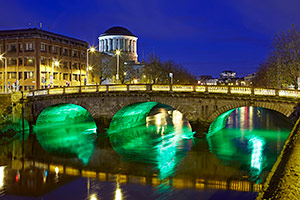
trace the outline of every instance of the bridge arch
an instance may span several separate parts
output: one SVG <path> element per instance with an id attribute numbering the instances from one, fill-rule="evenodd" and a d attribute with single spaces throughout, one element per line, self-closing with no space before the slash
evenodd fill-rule
<path id="1" fill-rule="evenodd" d="M 62 103 L 60 104 L 55 104 L 47 107 L 39 112 L 39 115 L 37 116 L 36 123 L 36 127 L 39 128 L 39 126 L 46 126 L 50 124 L 48 123 L 53 123 L 57 124 L 62 123 L 66 123 L 65 120 L 69 120 L 73 123 L 87 121 L 92 121 L 96 124 L 94 119 L 87 109 L 79 105 L 68 103 Z"/>
<path id="2" fill-rule="evenodd" d="M 285 117 L 289 117 L 291 113 L 287 110 L 279 106 L 268 106 L 268 104 L 262 104 L 264 103 L 259 104 L 259 103 L 248 105 L 250 104 L 246 104 L 240 103 L 239 105 L 235 104 L 231 104 L 227 106 L 225 106 L 217 110 L 210 118 L 212 121 L 209 127 L 207 136 L 209 137 L 213 135 L 215 133 L 224 128 L 225 128 L 227 118 L 235 109 L 243 107 L 247 107 L 251 106 L 254 107 L 258 107 L 266 109 L 275 111 L 285 116 Z"/>
<path id="3" fill-rule="evenodd" d="M 221 107 L 216 110 L 209 116 L 208 121 L 211 122 L 212 122 L 222 114 L 230 110 L 241 107 L 247 107 L 251 106 L 255 107 L 259 107 L 271 110 L 276 111 L 282 114 L 287 117 L 289 117 L 292 113 L 293 111 L 279 105 L 273 104 L 275 103 L 261 102 L 237 102 L 237 103 L 225 105 L 226 106 Z"/>
<path id="4" fill-rule="evenodd" d="M 146 100 L 129 99 L 115 105 L 111 108 L 110 113 L 111 118 L 117 114 L 117 112 L 124 108 L 133 104 L 140 103 L 151 102 L 155 102 L 159 104 L 163 104 L 171 107 L 176 110 L 177 110 L 183 114 L 188 120 L 189 118 L 189 112 L 187 112 L 185 108 L 181 106 L 177 103 L 171 100 L 167 100 L 160 98 L 151 98 L 151 100 L 149 99 L 145 101 Z"/>

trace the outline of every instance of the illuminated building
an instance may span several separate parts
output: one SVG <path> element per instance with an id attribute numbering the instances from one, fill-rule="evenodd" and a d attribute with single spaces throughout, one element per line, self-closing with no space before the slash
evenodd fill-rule
<path id="1" fill-rule="evenodd" d="M 125 78 L 125 82 L 135 84 L 140 82 L 143 78 L 142 69 L 144 65 L 143 65 L 138 62 L 137 45 L 137 37 L 132 32 L 127 29 L 123 27 L 117 26 L 110 28 L 98 37 L 99 43 L 99 52 L 112 56 L 121 57 L 124 62 L 123 64 L 131 69 L 124 72 Z M 115 82 L 112 80 L 108 80 L 104 82 L 108 84 Z M 118 52 L 118 55 L 115 53 Z"/>
<path id="2" fill-rule="evenodd" d="M 133 36 L 132 32 L 127 29 L 122 27 L 117 26 L 107 29 L 104 33 L 99 36 L 99 52 L 108 53 L 106 54 L 114 55 L 114 54 L 116 50 L 120 50 L 122 53 L 127 55 L 128 59 L 128 61 L 137 62 L 138 55 L 137 54 L 137 39 L 138 39 L 134 34 Z"/>
<path id="3" fill-rule="evenodd" d="M 76 86 L 83 85 L 86 74 L 86 55 L 88 47 L 88 43 L 84 41 L 43 30 L 35 28 L 28 28 L 30 29 L 8 30 L 0 31 L 0 52 L 7 60 L 7 83 L 9 90 L 23 90 L 38 89 L 51 86 L 55 87 L 70 86 Z M 0 61 L 0 91 L 4 92 L 5 79 L 4 75 L 5 69 L 4 62 Z M 52 77 L 53 72 L 53 84 L 51 84 L 50 77 Z M 58 60 L 58 66 L 52 65 Z M 92 80 L 88 82 L 92 84 Z"/>

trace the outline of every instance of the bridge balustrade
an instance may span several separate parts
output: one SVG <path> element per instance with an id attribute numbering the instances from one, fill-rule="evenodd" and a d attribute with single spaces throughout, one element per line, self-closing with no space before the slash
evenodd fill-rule
<path id="1" fill-rule="evenodd" d="M 129 91 L 146 91 L 147 89 L 147 85 L 129 85 Z"/>
<path id="2" fill-rule="evenodd" d="M 254 90 L 254 94 L 257 95 L 271 96 L 275 96 L 276 94 L 276 93 L 275 89 L 267 89 L 259 88 L 255 88 Z"/>
<path id="3" fill-rule="evenodd" d="M 109 85 L 108 87 L 108 91 L 127 91 L 127 85 Z"/>
<path id="4" fill-rule="evenodd" d="M 251 94 L 251 88 L 245 87 L 231 87 L 230 89 L 230 93 L 235 94 Z"/>
<path id="5" fill-rule="evenodd" d="M 195 86 L 195 91 L 198 92 L 206 92 L 206 86 Z"/>
<path id="6" fill-rule="evenodd" d="M 288 97 L 292 97 L 299 98 L 300 96 L 300 91 L 296 91 L 286 90 L 279 90 L 279 96 Z"/>
<path id="7" fill-rule="evenodd" d="M 105 85 L 99 85 L 98 87 L 98 91 L 101 92 L 106 92 L 107 90 L 107 86 Z"/>
<path id="8" fill-rule="evenodd" d="M 140 84 L 131 84 L 129 85 L 122 84 L 118 85 L 92 85 L 86 86 L 57 88 L 53 88 L 31 91 L 25 91 L 24 94 L 29 97 L 32 96 L 50 95 L 65 94 L 82 93 L 105 92 L 113 92 L 136 91 L 142 91 L 165 92 L 191 92 L 210 93 L 231 94 L 244 95 L 267 96 L 275 96 L 293 98 L 300 98 L 300 91 L 296 90 L 282 90 L 274 89 L 258 88 L 231 86 L 212 86 L 190 85 L 180 85 L 178 84 L 174 85 Z"/>
<path id="9" fill-rule="evenodd" d="M 66 87 L 65 89 L 65 93 L 70 94 L 75 93 L 79 93 L 80 92 L 80 88 L 76 87 Z"/>
<path id="10" fill-rule="evenodd" d="M 81 88 L 81 92 L 97 92 L 97 87 L 95 86 L 82 86 Z"/>
<path id="11" fill-rule="evenodd" d="M 191 85 L 172 85 L 172 91 L 177 92 L 192 92 L 194 91 L 194 87 Z"/>
<path id="12" fill-rule="evenodd" d="M 170 85 L 152 85 L 152 91 L 170 91 Z"/>
<path id="13" fill-rule="evenodd" d="M 208 88 L 208 92 L 213 93 L 228 93 L 228 87 L 216 86 L 211 86 L 209 87 Z"/>

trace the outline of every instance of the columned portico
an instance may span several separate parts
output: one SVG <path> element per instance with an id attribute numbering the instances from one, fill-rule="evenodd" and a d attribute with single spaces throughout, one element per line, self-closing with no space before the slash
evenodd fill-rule
<path id="1" fill-rule="evenodd" d="M 99 51 L 105 53 L 112 55 L 114 54 L 117 49 L 121 50 L 121 52 L 127 54 L 130 61 L 138 62 L 137 61 L 138 56 L 137 53 L 137 39 L 139 39 L 128 30 L 122 27 L 112 27 L 99 36 Z"/>

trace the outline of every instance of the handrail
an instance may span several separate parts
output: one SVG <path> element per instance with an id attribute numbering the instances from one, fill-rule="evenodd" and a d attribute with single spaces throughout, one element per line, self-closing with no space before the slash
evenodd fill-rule
<path id="1" fill-rule="evenodd" d="M 300 98 L 300 90 L 288 90 L 269 88 L 259 88 L 239 86 L 219 86 L 189 85 L 177 84 L 171 85 L 165 84 L 161 85 L 157 84 L 115 84 L 111 85 L 98 85 L 76 86 L 68 87 L 50 88 L 31 91 L 26 91 L 26 96 L 32 96 L 55 95 L 62 94 L 85 93 L 93 93 L 97 92 L 101 93 L 118 92 L 135 92 L 139 91 L 156 92 L 196 93 L 202 93 L 231 94 L 247 96 L 273 96 L 293 98 Z"/>

